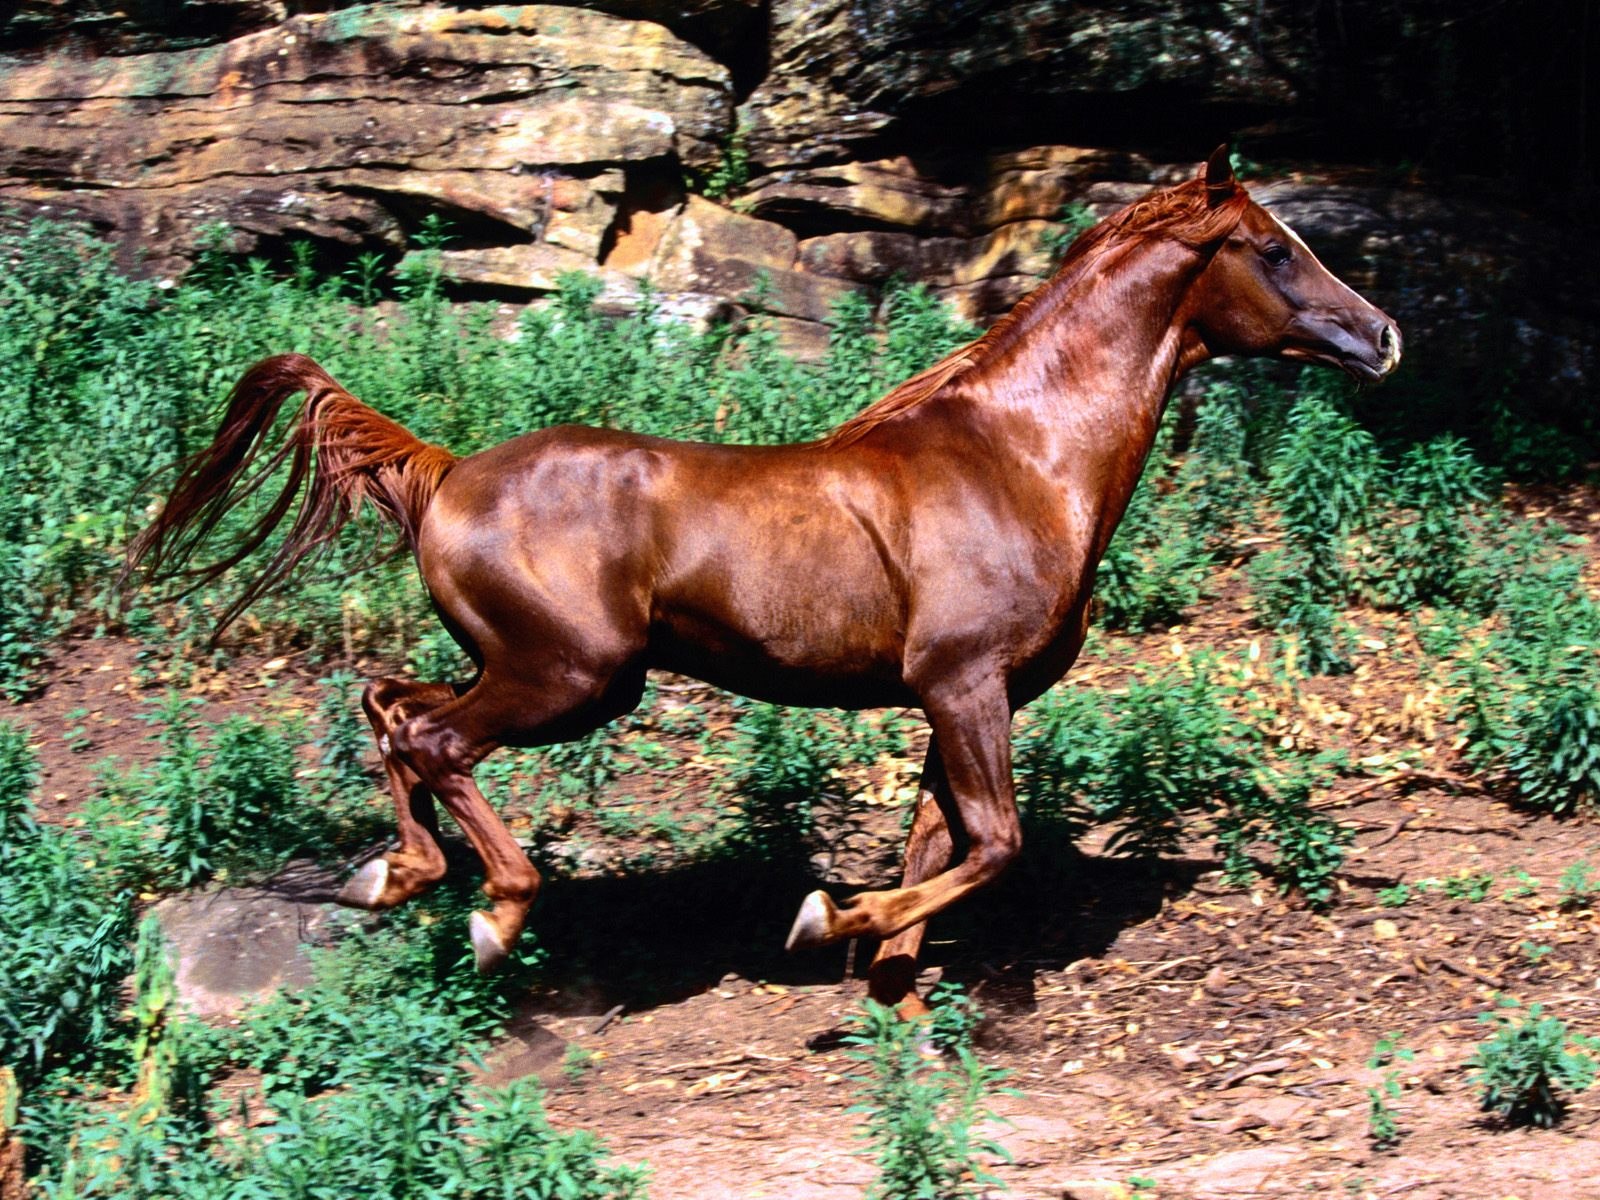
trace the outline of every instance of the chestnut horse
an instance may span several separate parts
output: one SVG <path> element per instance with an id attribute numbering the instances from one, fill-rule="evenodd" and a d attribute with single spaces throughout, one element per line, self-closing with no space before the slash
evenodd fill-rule
<path id="1" fill-rule="evenodd" d="M 340 898 L 364 909 L 390 908 L 436 883 L 445 872 L 433 800 L 442 801 L 483 859 L 490 907 L 469 918 L 478 966 L 498 964 L 521 933 L 541 878 L 474 784 L 473 768 L 495 748 L 571 740 L 636 707 L 649 669 L 676 671 L 767 702 L 845 708 L 920 706 L 932 733 L 899 888 L 862 892 L 839 904 L 819 890 L 804 899 L 787 941 L 792 950 L 866 935 L 882 941 L 869 976 L 875 998 L 915 1010 L 916 959 L 927 919 L 993 879 L 1020 850 L 1008 739 L 1013 713 L 1063 677 L 1082 645 L 1097 565 L 1137 483 L 1169 393 L 1182 374 L 1217 354 L 1282 356 L 1337 366 L 1364 382 L 1384 378 L 1401 358 L 1395 322 L 1329 273 L 1289 229 L 1249 199 L 1220 149 L 1195 179 L 1139 200 L 1078 238 L 1057 273 L 988 332 L 815 442 L 777 447 L 684 443 L 602 428 L 545 428 L 460 460 L 361 404 L 309 358 L 289 354 L 260 361 L 235 386 L 216 442 L 187 462 L 163 511 L 131 547 L 129 569 L 169 570 L 185 561 L 233 503 L 287 461 L 287 483 L 224 561 L 187 574 L 212 580 L 261 545 L 306 491 L 283 545 L 223 622 L 337 532 L 366 499 L 400 526 L 442 621 L 478 667 L 469 684 L 375 680 L 363 697 L 397 806 L 399 845 L 354 874 Z M 283 446 L 260 454 L 281 403 L 302 390 L 307 398 Z"/>

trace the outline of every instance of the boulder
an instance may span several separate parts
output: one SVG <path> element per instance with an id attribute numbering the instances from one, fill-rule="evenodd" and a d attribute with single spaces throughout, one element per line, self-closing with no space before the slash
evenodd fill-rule
<path id="1" fill-rule="evenodd" d="M 203 892 L 182 894 L 164 899 L 152 909 L 175 956 L 175 978 L 180 1004 L 196 1016 L 213 1019 L 232 1016 L 281 989 L 304 987 L 312 981 L 306 947 L 321 942 L 330 931 L 333 911 L 327 904 L 278 889 L 221 887 Z"/>
<path id="2" fill-rule="evenodd" d="M 136 239 L 157 264 L 177 263 L 192 254 L 199 226 L 219 218 L 244 229 L 248 241 L 307 236 L 357 246 L 396 245 L 423 210 L 547 234 L 558 245 L 596 257 L 621 189 L 621 164 L 668 159 L 699 170 L 716 162 L 730 117 L 731 87 L 726 69 L 658 24 L 553 4 L 471 10 L 436 4 L 402 8 L 379 5 L 294 17 L 219 45 L 95 58 L 60 48 L 39 58 L 8 62 L 0 72 L 0 202 L 38 211 L 73 193 L 71 207 L 118 238 Z"/>
<path id="3" fill-rule="evenodd" d="M 950 147 L 1037 140 L 1040 133 L 1136 120 L 1144 108 L 1180 96 L 1191 105 L 1226 102 L 1287 110 L 1299 97 L 1311 47 L 1314 15 L 1283 5 L 1266 12 L 1255 0 L 1224 0 L 1175 15 L 1171 6 L 1152 0 L 1133 0 L 1113 6 L 1062 4 L 1049 0 L 901 0 L 891 5 L 863 5 L 856 0 L 773 0 L 769 70 L 744 107 L 751 153 L 768 170 L 861 158 L 863 148 L 910 134 L 932 155 Z"/>

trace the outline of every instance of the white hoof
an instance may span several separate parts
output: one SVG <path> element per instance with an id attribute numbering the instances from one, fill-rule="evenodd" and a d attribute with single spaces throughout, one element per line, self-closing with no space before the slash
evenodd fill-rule
<path id="1" fill-rule="evenodd" d="M 837 909 L 830 897 L 820 890 L 810 893 L 803 901 L 785 944 L 786 950 L 791 951 L 824 945 L 831 940 L 831 929 Z"/>
<path id="2" fill-rule="evenodd" d="M 338 902 L 345 905 L 365 909 L 373 909 L 379 906 L 378 902 L 386 887 L 389 873 L 389 866 L 385 858 L 379 857 L 370 861 L 360 868 L 347 882 L 337 897 Z"/>
<path id="3" fill-rule="evenodd" d="M 487 913 L 476 911 L 469 916 L 469 931 L 478 971 L 483 974 L 493 971 L 505 960 L 510 952 Z"/>

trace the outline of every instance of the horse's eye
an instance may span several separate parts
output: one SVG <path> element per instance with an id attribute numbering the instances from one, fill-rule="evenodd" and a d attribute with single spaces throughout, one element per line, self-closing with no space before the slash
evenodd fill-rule
<path id="1" fill-rule="evenodd" d="M 1265 259 L 1272 267 L 1280 267 L 1289 262 L 1292 256 L 1288 248 L 1280 244 L 1275 243 L 1266 247 L 1262 254 Z"/>

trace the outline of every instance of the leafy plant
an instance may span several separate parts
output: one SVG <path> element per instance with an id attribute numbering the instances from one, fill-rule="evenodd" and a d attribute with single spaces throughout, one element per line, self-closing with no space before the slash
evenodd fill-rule
<path id="1" fill-rule="evenodd" d="M 987 1099 L 1004 1074 L 979 1062 L 960 1023 L 947 1021 L 942 1030 L 949 1036 L 944 1053 L 955 1061 L 931 1060 L 921 1049 L 926 1032 L 921 1021 L 901 1018 L 892 1008 L 867 1000 L 846 1040 L 852 1058 L 863 1065 L 855 1080 L 861 1101 L 849 1111 L 862 1115 L 861 1136 L 869 1142 L 879 1175 L 866 1193 L 871 1200 L 947 1200 L 976 1195 L 1001 1184 L 983 1162 L 984 1156 L 1010 1161 L 1002 1145 L 979 1134 L 975 1127 L 991 1116 Z"/>
<path id="2" fill-rule="evenodd" d="M 1223 666 L 1199 656 L 1146 680 L 1136 680 L 1113 703 L 1066 687 L 1047 694 L 1030 711 L 1033 718 L 1019 730 L 1014 758 L 1022 810 L 1030 825 L 1044 824 L 1056 836 L 1075 837 L 1095 821 L 1115 824 L 1107 849 L 1144 855 L 1175 851 L 1183 814 L 1196 811 L 1211 817 L 1230 877 L 1242 881 L 1264 867 L 1315 905 L 1325 904 L 1333 894 L 1332 878 L 1343 860 L 1349 833 L 1309 807 L 1310 792 L 1323 773 L 1315 758 L 1275 750 L 1268 730 L 1237 712 L 1260 704 L 1255 692 L 1226 682 Z M 1270 862 L 1259 862 L 1251 851 L 1261 843 L 1277 852 Z"/>
<path id="3" fill-rule="evenodd" d="M 1387 1068 L 1379 1084 L 1367 1087 L 1368 1105 L 1368 1136 L 1376 1150 L 1394 1149 L 1402 1136 L 1394 1103 L 1402 1094 L 1399 1069 L 1390 1064 L 1415 1060 L 1414 1051 L 1402 1045 L 1400 1033 L 1393 1032 L 1378 1038 L 1367 1064 L 1373 1070 Z"/>
<path id="4" fill-rule="evenodd" d="M 1477 903 L 1487 900 L 1495 880 L 1494 874 L 1485 872 L 1473 873 L 1464 872 L 1442 880 L 1442 889 L 1447 897 Z"/>
<path id="5" fill-rule="evenodd" d="M 1488 498 L 1488 476 L 1464 443 L 1457 438 L 1442 437 L 1413 447 L 1402 456 L 1392 483 L 1393 508 L 1375 530 L 1376 559 L 1371 585 L 1383 601 L 1408 610 L 1424 604 L 1457 603 L 1467 600 L 1476 587 L 1471 568 L 1479 522 L 1474 508 Z"/>
<path id="6" fill-rule="evenodd" d="M 1558 884 L 1560 907 L 1568 909 L 1580 908 L 1592 903 L 1600 891 L 1600 872 L 1596 872 L 1586 860 L 1580 859 L 1569 865 L 1563 872 Z"/>
<path id="7" fill-rule="evenodd" d="M 1403 907 L 1412 897 L 1412 890 L 1410 886 L 1402 882 L 1388 888 L 1380 889 L 1377 894 L 1378 902 L 1385 907 Z"/>
<path id="8" fill-rule="evenodd" d="M 1146 467 L 1096 572 L 1095 597 L 1103 623 L 1112 628 L 1143 629 L 1176 622 L 1200 597 L 1202 584 L 1212 565 L 1207 529 L 1193 521 L 1189 505 L 1192 488 L 1178 489 L 1169 477 L 1168 453 L 1175 415 L 1170 411 Z"/>
<path id="9" fill-rule="evenodd" d="M 1598 1063 L 1590 1051 L 1600 1050 L 1600 1040 L 1568 1033 L 1566 1023 L 1544 1014 L 1543 1005 L 1529 1005 L 1520 1017 L 1511 1015 L 1504 1010 L 1520 1008 L 1516 1001 L 1501 996 L 1497 1011 L 1480 1014 L 1478 1021 L 1495 1026 L 1493 1036 L 1481 1044 L 1468 1064 L 1477 1069 L 1472 1081 L 1478 1085 L 1484 1110 L 1497 1112 L 1510 1123 L 1549 1127 L 1559 1122 L 1567 1104 L 1558 1093 L 1584 1091 L 1595 1081 Z"/>
<path id="10" fill-rule="evenodd" d="M 1269 488 L 1280 514 L 1285 546 L 1254 561 L 1251 572 L 1258 612 L 1274 628 L 1300 637 L 1307 667 L 1314 673 L 1338 672 L 1348 667 L 1337 628 L 1336 610 L 1352 595 L 1353 580 L 1347 554 L 1347 537 L 1367 520 L 1379 460 L 1373 438 L 1346 414 L 1318 375 L 1303 376 L 1300 395 L 1286 417 L 1285 429 L 1273 460 Z"/>
<path id="11" fill-rule="evenodd" d="M 37 822 L 30 795 L 38 769 L 24 732 L 0 723 L 0 902 L 0 940 L 6 947 L 6 970 L 0 973 L 0 1060 L 12 1066 L 24 1090 L 59 1066 L 85 1066 L 121 1035 L 121 985 L 133 962 L 127 940 L 132 925 L 129 896 L 108 886 L 67 830 Z"/>

